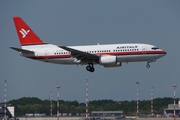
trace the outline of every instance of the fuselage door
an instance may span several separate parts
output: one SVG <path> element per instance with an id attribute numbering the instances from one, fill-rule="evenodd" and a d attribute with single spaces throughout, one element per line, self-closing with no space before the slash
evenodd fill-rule
<path id="1" fill-rule="evenodd" d="M 142 53 L 145 54 L 146 54 L 147 50 L 146 46 L 143 46 L 142 49 Z"/>
<path id="2" fill-rule="evenodd" d="M 49 52 L 46 50 L 44 52 L 45 55 L 44 55 L 47 60 L 48 58 Z"/>

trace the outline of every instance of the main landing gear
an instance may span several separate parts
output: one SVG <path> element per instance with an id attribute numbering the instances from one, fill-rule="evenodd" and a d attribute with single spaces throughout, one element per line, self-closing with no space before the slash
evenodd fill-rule
<path id="1" fill-rule="evenodd" d="M 94 70 L 93 63 L 89 63 L 89 64 L 86 68 L 87 71 L 94 72 L 95 68 Z"/>

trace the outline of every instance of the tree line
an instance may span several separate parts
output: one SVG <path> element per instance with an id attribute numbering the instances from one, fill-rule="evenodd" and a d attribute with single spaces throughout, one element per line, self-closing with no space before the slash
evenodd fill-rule
<path id="1" fill-rule="evenodd" d="M 48 100 L 42 100 L 38 98 L 34 97 L 24 97 L 16 100 L 12 100 L 7 103 L 10 104 L 15 107 L 15 115 L 18 116 L 23 116 L 28 113 L 34 113 L 32 114 L 39 113 L 45 113 L 46 115 L 50 115 L 50 101 Z M 88 108 L 89 113 L 92 111 L 123 111 L 123 113 L 128 115 L 132 115 L 136 114 L 137 108 L 137 101 L 134 100 L 130 101 L 124 100 L 126 101 L 116 101 L 104 99 L 105 100 L 97 100 L 89 101 Z M 86 109 L 86 104 L 84 103 L 80 103 L 76 100 L 72 101 L 67 101 L 61 100 L 59 101 L 60 105 L 60 113 L 72 113 L 70 114 L 75 115 L 78 113 L 85 113 Z M 154 114 L 162 114 L 164 110 L 164 108 L 168 108 L 168 104 L 173 104 L 174 99 L 169 97 L 166 97 L 162 98 L 155 98 L 153 101 Z M 151 112 L 151 101 L 149 100 L 140 100 L 139 103 L 139 113 L 142 114 L 150 114 Z M 52 111 L 54 115 L 57 113 L 57 101 L 53 100 L 52 101 Z M 176 104 L 178 101 L 179 100 L 176 100 Z"/>

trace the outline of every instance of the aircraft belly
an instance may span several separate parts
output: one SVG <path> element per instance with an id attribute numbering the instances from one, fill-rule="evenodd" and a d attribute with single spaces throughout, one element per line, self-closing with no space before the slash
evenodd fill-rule
<path id="1" fill-rule="evenodd" d="M 68 58 L 63 58 L 59 59 L 58 58 L 54 59 L 43 59 L 39 60 L 42 61 L 56 64 L 79 64 L 75 62 L 74 63 L 74 59 Z"/>
<path id="2" fill-rule="evenodd" d="M 120 62 L 131 62 L 144 61 L 155 60 L 164 56 L 165 55 L 159 54 L 144 54 L 142 55 L 125 55 L 117 56 L 117 61 Z"/>

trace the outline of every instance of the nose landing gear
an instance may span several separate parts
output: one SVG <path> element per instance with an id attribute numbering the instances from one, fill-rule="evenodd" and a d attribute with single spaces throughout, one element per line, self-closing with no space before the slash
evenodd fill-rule
<path id="1" fill-rule="evenodd" d="M 146 67 L 149 68 L 150 68 L 150 65 L 148 61 Z"/>
<path id="2" fill-rule="evenodd" d="M 157 61 L 155 60 L 150 60 L 152 61 L 148 61 L 146 67 L 149 68 L 150 68 L 150 64 L 149 63 Z"/>

